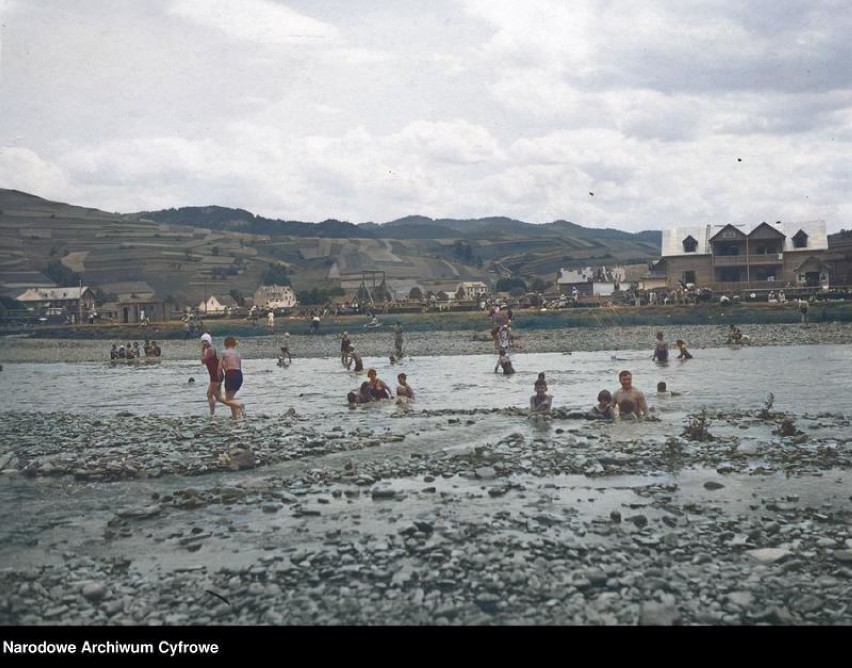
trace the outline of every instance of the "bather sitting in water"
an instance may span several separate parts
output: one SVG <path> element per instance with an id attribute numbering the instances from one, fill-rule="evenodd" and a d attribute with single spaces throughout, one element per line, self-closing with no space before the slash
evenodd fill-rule
<path id="1" fill-rule="evenodd" d="M 378 377 L 375 369 L 371 368 L 367 372 L 369 387 L 369 391 L 374 400 L 380 400 L 393 398 L 390 388 L 380 379 Z"/>
<path id="2" fill-rule="evenodd" d="M 616 418 L 612 402 L 612 394 L 606 389 L 600 391 L 597 397 L 598 404 L 592 407 L 592 409 L 586 413 L 586 419 L 603 420 L 611 421 Z"/>
<path id="3" fill-rule="evenodd" d="M 551 413 L 553 396 L 547 393 L 548 388 L 546 383 L 541 377 L 534 383 L 534 388 L 535 394 L 530 397 L 530 403 L 529 414 L 532 416 L 547 416 Z"/>

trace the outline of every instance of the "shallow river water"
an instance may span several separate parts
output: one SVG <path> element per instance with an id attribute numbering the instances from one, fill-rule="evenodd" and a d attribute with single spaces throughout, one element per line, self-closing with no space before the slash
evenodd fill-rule
<path id="1" fill-rule="evenodd" d="M 852 412 L 852 398 L 847 391 L 852 348 L 842 345 L 702 349 L 695 359 L 658 365 L 644 352 L 517 353 L 512 359 L 517 373 L 511 376 L 493 373 L 496 357 L 488 355 L 407 358 L 402 364 L 392 365 L 386 360 L 366 360 L 393 389 L 397 386 L 396 374 L 404 370 L 417 395 L 416 410 L 483 409 L 527 406 L 537 373 L 545 371 L 555 406 L 581 410 L 592 406 L 599 390 L 618 388 L 617 372 L 629 368 L 634 374 L 634 385 L 645 392 L 651 406 L 674 413 L 690 413 L 705 407 L 722 410 L 760 408 L 772 392 L 776 409 L 799 414 L 809 412 Z M 6 363 L 3 374 L 15 387 L 0 409 L 113 415 L 120 412 L 182 416 L 206 414 L 206 371 L 194 361 L 164 359 L 160 364 L 137 367 L 112 367 L 106 363 Z M 274 359 L 244 359 L 245 382 L 238 396 L 245 403 L 249 414 L 281 415 L 291 408 L 301 415 L 353 419 L 345 409 L 345 394 L 363 382 L 364 375 L 345 371 L 337 358 L 300 358 L 291 367 L 279 368 Z M 660 380 L 679 396 L 658 400 L 655 389 Z M 375 421 L 382 412 L 370 406 L 366 420 Z M 228 409 L 220 405 L 223 418 Z"/>

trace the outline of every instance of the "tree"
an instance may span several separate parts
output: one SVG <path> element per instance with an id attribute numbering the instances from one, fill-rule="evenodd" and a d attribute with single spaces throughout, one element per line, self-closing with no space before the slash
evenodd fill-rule
<path id="1" fill-rule="evenodd" d="M 415 286 L 410 289 L 408 298 L 412 301 L 423 301 L 423 294 L 420 288 Z"/>
<path id="2" fill-rule="evenodd" d="M 111 301 L 115 301 L 118 297 L 113 293 L 109 293 L 105 292 L 102 288 L 96 287 L 93 291 L 96 306 L 101 306 L 106 303 Z"/>
<path id="3" fill-rule="evenodd" d="M 245 305 L 245 299 L 242 293 L 238 289 L 234 288 L 229 291 L 229 294 L 236 304 L 241 307 Z"/>
<path id="4" fill-rule="evenodd" d="M 467 263 L 472 263 L 475 259 L 471 245 L 467 243 L 457 240 L 454 245 L 454 253 L 456 258 L 461 261 Z"/>
<path id="5" fill-rule="evenodd" d="M 545 281 L 539 277 L 535 277 L 530 285 L 530 289 L 537 292 L 543 292 L 547 290 L 552 284 L 552 282 Z"/>
<path id="6" fill-rule="evenodd" d="M 465 300 L 466 298 L 466 292 L 464 288 L 460 286 L 456 292 L 456 296 L 455 294 L 457 300 Z"/>
<path id="7" fill-rule="evenodd" d="M 341 287 L 323 288 L 315 288 L 308 290 L 297 292 L 297 299 L 300 304 L 307 305 L 311 305 L 326 304 L 332 296 L 341 296 L 345 295 L 345 291 Z"/>
<path id="8" fill-rule="evenodd" d="M 77 285 L 80 280 L 80 276 L 61 263 L 59 260 L 52 260 L 43 270 L 44 274 L 59 286 L 68 286 Z"/>
<path id="9" fill-rule="evenodd" d="M 525 292 L 527 288 L 526 282 L 521 277 L 511 277 L 498 279 L 495 288 L 497 292 L 509 292 L 514 288 L 522 288 Z"/>
<path id="10" fill-rule="evenodd" d="M 269 265 L 261 278 L 264 285 L 273 285 L 290 286 L 291 282 L 289 276 L 289 272 L 285 264 L 280 264 Z"/>

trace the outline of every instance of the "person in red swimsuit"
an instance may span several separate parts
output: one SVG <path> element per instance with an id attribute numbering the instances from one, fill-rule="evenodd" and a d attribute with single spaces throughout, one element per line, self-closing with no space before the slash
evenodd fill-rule
<path id="1" fill-rule="evenodd" d="M 207 397 L 211 418 L 214 414 L 217 400 L 221 402 L 221 386 L 225 376 L 219 372 L 219 360 L 217 352 L 212 343 L 212 338 L 210 334 L 206 333 L 201 336 L 202 353 L 201 358 L 201 363 L 205 365 L 208 371 L 209 377 L 209 382 L 207 392 Z"/>

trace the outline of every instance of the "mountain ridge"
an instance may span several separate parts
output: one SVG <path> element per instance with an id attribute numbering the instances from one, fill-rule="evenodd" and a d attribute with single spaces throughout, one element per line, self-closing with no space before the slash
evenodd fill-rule
<path id="1" fill-rule="evenodd" d="M 564 219 L 538 225 L 498 215 L 476 219 L 431 218 L 417 214 L 382 223 L 355 223 L 331 219 L 316 223 L 265 218 L 244 209 L 208 205 L 126 213 L 109 212 L 48 200 L 20 191 L 0 189 L 0 280 L 7 286 L 12 275 L 22 285 L 27 277 L 60 264 L 70 271 L 82 273 L 87 283 L 97 285 L 144 279 L 162 296 L 190 302 L 208 292 L 250 294 L 269 276 L 286 276 L 297 291 L 344 286 L 347 291 L 367 271 L 378 271 L 390 281 L 418 283 L 429 289 L 469 280 L 483 280 L 493 285 L 498 277 L 514 276 L 553 284 L 560 267 L 647 262 L 659 254 L 661 231 L 633 233 L 610 229 L 586 228 Z"/>

